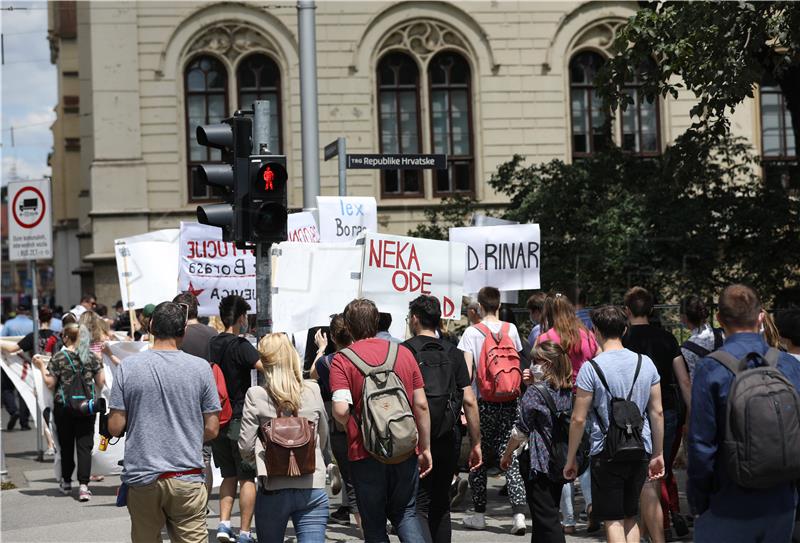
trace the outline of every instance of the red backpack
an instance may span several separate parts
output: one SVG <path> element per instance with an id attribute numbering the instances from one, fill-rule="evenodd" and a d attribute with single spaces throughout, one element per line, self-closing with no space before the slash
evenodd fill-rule
<path id="1" fill-rule="evenodd" d="M 489 328 L 481 323 L 474 326 L 485 338 L 480 355 L 477 373 L 477 383 L 479 392 L 482 399 L 492 402 L 505 402 L 513 400 L 519 396 L 522 382 L 522 373 L 520 367 L 520 358 L 513 341 L 509 334 L 510 324 L 504 322 L 498 334 L 493 334 Z"/>
<path id="2" fill-rule="evenodd" d="M 232 410 L 226 384 L 224 375 L 219 365 L 215 363 L 211 363 L 212 370 L 216 386 L 221 407 L 219 418 L 220 427 L 224 426 L 232 419 Z"/>

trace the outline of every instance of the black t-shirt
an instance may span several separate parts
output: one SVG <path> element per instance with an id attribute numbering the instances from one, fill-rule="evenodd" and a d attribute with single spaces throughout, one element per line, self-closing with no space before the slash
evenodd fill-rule
<path id="1" fill-rule="evenodd" d="M 671 386 L 676 383 L 672 364 L 675 357 L 681 355 L 678 343 L 674 336 L 665 329 L 651 324 L 645 325 L 633 325 L 628 327 L 628 331 L 623 338 L 623 345 L 628 349 L 636 353 L 650 357 L 654 363 L 659 373 L 662 393 L 662 404 L 664 409 L 675 409 L 676 396 Z"/>
<path id="2" fill-rule="evenodd" d="M 216 362 L 209 359 L 209 345 L 211 338 L 217 336 L 218 332 L 212 327 L 198 323 L 187 325 L 181 346 L 182 351 L 197 357 L 202 358 L 210 362 Z"/>
<path id="3" fill-rule="evenodd" d="M 227 390 L 231 405 L 233 418 L 241 418 L 246 393 L 251 385 L 250 373 L 260 358 L 258 352 L 247 339 L 227 333 L 221 333 L 211 338 L 209 345 L 209 359 L 219 365 L 224 376 Z"/>
<path id="4" fill-rule="evenodd" d="M 402 343 L 414 353 L 420 352 L 427 343 L 436 343 L 440 344 L 454 365 L 453 369 L 457 391 L 459 392 L 459 397 L 461 397 L 464 388 L 468 387 L 471 383 L 463 352 L 450 342 L 444 339 L 418 335 Z"/>
<path id="5" fill-rule="evenodd" d="M 17 344 L 21 350 L 30 355 L 32 355 L 33 347 L 34 343 L 33 334 L 32 332 L 23 337 Z M 46 329 L 40 329 L 38 341 L 39 345 L 38 353 L 43 354 L 45 351 L 45 347 L 49 338 L 56 334 L 52 330 Z"/>

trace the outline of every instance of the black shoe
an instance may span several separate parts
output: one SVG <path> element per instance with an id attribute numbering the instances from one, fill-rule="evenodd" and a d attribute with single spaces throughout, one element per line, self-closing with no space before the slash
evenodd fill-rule
<path id="1" fill-rule="evenodd" d="M 508 488 L 508 484 L 507 483 L 498 491 L 498 495 L 503 497 L 507 497 L 509 494 Z"/>
<path id="2" fill-rule="evenodd" d="M 350 508 L 342 506 L 340 506 L 336 511 L 330 514 L 331 520 L 336 523 L 345 526 L 350 526 Z"/>
<path id="3" fill-rule="evenodd" d="M 686 519 L 683 515 L 676 513 L 672 513 L 672 525 L 676 535 L 679 539 L 689 534 L 689 527 L 687 523 Z"/>
<path id="4" fill-rule="evenodd" d="M 20 429 L 24 431 L 28 431 L 32 429 L 30 425 L 28 424 L 21 424 L 20 427 Z"/>
<path id="5" fill-rule="evenodd" d="M 13 430 L 13 429 L 17 422 L 19 418 L 18 415 L 12 415 L 9 420 L 6 427 L 6 430 L 9 431 Z"/>

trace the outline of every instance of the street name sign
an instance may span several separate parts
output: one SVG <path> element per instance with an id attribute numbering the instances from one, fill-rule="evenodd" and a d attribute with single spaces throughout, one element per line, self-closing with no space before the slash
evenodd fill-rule
<path id="1" fill-rule="evenodd" d="M 52 214 L 50 184 L 49 180 L 13 182 L 8 183 L 8 238 L 9 260 L 14 261 L 20 261 L 52 258 Z"/>
<path id="2" fill-rule="evenodd" d="M 447 169 L 447 155 L 443 154 L 347 154 L 347 169 L 378 169 L 382 170 L 405 169 Z"/>

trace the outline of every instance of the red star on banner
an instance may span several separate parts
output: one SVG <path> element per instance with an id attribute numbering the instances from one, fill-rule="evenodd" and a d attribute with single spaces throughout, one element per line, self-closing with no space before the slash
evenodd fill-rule
<path id="1" fill-rule="evenodd" d="M 187 291 L 196 297 L 197 297 L 206 289 L 198 289 L 194 287 L 190 281 Z"/>

